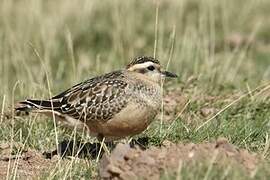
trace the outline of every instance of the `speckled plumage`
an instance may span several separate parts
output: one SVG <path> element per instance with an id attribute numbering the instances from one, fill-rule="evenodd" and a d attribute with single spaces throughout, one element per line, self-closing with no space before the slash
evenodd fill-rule
<path id="1" fill-rule="evenodd" d="M 121 98 L 125 95 L 125 88 L 127 87 L 127 83 L 123 80 L 124 76 L 121 71 L 114 71 L 116 72 L 109 73 L 102 76 L 96 77 L 85 81 L 52 98 L 53 101 L 59 101 L 61 106 L 56 110 L 61 113 L 67 114 L 73 118 L 85 121 L 93 121 L 95 120 L 106 121 L 112 118 L 114 114 L 119 112 L 123 108 L 125 107 L 127 103 L 126 99 Z"/>
<path id="2" fill-rule="evenodd" d="M 31 111 L 43 113 L 47 115 L 51 115 L 53 114 L 64 123 L 72 127 L 76 126 L 85 127 L 95 136 L 99 135 L 116 138 L 137 134 L 144 130 L 154 118 L 158 112 L 160 107 L 162 98 L 160 85 L 157 79 L 153 75 L 160 73 L 160 63 L 156 59 L 148 57 L 140 57 L 135 59 L 128 64 L 125 69 L 108 73 L 107 74 L 92 78 L 78 84 L 48 100 L 27 100 L 19 103 L 15 110 L 22 111 Z M 153 70 L 146 70 L 149 63 L 153 66 L 157 66 L 157 70 L 154 72 L 150 72 Z M 134 67 L 145 70 L 142 74 L 136 71 L 139 69 L 131 69 Z M 149 75 L 146 74 L 148 71 Z M 134 65 L 139 65 L 138 67 Z"/>

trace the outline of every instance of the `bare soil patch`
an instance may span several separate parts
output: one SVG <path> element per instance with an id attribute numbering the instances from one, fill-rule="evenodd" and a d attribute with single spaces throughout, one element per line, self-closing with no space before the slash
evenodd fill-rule
<path id="1" fill-rule="evenodd" d="M 17 178 L 24 179 L 35 179 L 39 175 L 45 170 L 51 167 L 52 163 L 52 161 L 44 158 L 44 156 L 40 153 L 34 150 L 20 150 L 22 146 L 22 145 L 14 143 L 13 144 L 9 143 L 3 143 L 1 144 L 0 145 L 0 179 L 8 177 L 16 176 Z"/>
<path id="2" fill-rule="evenodd" d="M 186 164 L 187 163 L 203 161 L 212 161 L 216 165 L 236 165 L 250 173 L 256 169 L 257 164 L 259 161 L 259 157 L 255 154 L 251 154 L 246 150 L 237 148 L 231 144 L 226 139 L 222 138 L 215 142 L 196 144 L 191 143 L 185 144 L 174 144 L 168 141 L 164 143 L 162 147 L 151 147 L 147 150 L 143 150 L 139 148 L 132 148 L 127 144 L 118 144 L 112 152 L 110 156 L 104 155 L 100 163 L 99 172 L 101 179 L 135 179 L 139 176 L 142 179 L 158 179 L 164 170 L 176 171 L 182 163 Z"/>

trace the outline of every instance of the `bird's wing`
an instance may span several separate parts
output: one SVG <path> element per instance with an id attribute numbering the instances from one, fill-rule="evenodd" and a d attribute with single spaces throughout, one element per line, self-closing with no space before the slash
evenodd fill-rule
<path id="1" fill-rule="evenodd" d="M 117 71 L 108 74 L 90 79 L 76 85 L 62 93 L 52 98 L 50 101 L 59 102 L 57 107 L 53 107 L 56 111 L 61 113 L 61 114 L 70 116 L 70 117 L 84 121 L 99 120 L 106 121 L 112 118 L 116 114 L 122 110 L 127 104 L 126 91 L 127 83 L 122 80 L 123 75 L 121 71 Z"/>

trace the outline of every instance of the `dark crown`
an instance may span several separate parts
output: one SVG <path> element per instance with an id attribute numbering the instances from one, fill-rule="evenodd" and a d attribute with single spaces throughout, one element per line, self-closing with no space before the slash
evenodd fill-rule
<path id="1" fill-rule="evenodd" d="M 152 62 L 156 64 L 159 64 L 160 66 L 160 62 L 156 59 L 152 57 L 142 56 L 138 57 L 137 57 L 132 60 L 126 67 L 127 68 L 128 68 L 136 64 L 141 64 L 147 62 Z"/>

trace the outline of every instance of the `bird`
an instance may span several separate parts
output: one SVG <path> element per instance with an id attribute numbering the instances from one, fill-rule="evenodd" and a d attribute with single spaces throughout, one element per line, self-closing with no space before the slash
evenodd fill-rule
<path id="1" fill-rule="evenodd" d="M 176 74 L 163 70 L 159 61 L 152 57 L 144 56 L 140 56 L 133 59 L 127 64 L 125 68 L 94 77 L 77 84 L 57 95 L 44 100 L 28 99 L 18 102 L 15 108 L 15 112 L 36 113 L 40 113 L 51 117 L 55 117 L 55 119 L 68 127 L 82 129 L 87 129 L 90 135 L 96 137 L 100 140 L 104 138 L 112 140 L 133 136 L 141 133 L 149 126 L 161 109 L 162 99 L 162 83 L 166 77 L 173 78 L 178 78 Z"/>

